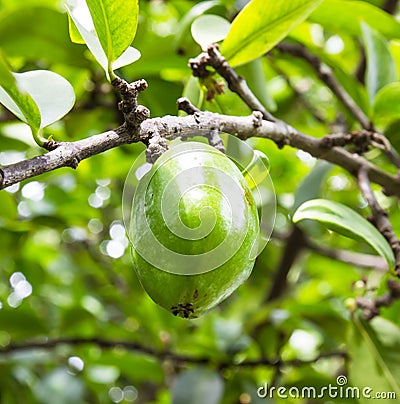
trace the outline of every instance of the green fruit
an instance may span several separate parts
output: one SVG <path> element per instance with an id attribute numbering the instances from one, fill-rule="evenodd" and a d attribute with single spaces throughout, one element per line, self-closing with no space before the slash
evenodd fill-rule
<path id="1" fill-rule="evenodd" d="M 216 305 L 231 294 L 234 290 L 248 278 L 254 265 L 259 231 L 259 221 L 256 206 L 248 185 L 239 169 L 227 156 L 206 144 L 194 142 L 184 142 L 164 153 L 157 161 L 149 172 L 141 178 L 135 193 L 132 211 L 130 235 L 133 245 L 132 252 L 135 268 L 141 284 L 154 301 L 175 315 L 187 318 L 195 318 Z"/>

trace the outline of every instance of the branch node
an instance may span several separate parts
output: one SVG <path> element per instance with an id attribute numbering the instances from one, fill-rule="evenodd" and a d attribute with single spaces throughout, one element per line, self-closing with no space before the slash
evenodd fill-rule
<path id="1" fill-rule="evenodd" d="M 154 164 L 159 157 L 165 152 L 168 150 L 168 145 L 166 139 L 162 137 L 158 134 L 158 132 L 153 133 L 153 134 L 148 141 L 148 143 L 146 151 L 146 161 L 151 164 Z"/>
<path id="2" fill-rule="evenodd" d="M 124 80 L 118 77 L 116 77 L 111 83 L 121 96 L 122 100 L 118 105 L 119 110 L 123 113 L 127 128 L 134 129 L 138 127 L 142 122 L 150 117 L 150 111 L 145 107 L 138 104 L 137 100 L 139 93 L 145 90 L 148 86 L 147 82 L 142 79 L 129 84 Z"/>
<path id="3" fill-rule="evenodd" d="M 53 140 L 49 140 L 43 145 L 46 150 L 51 151 L 56 149 L 62 143 Z"/>
<path id="4" fill-rule="evenodd" d="M 261 127 L 262 126 L 263 116 L 262 112 L 258 111 L 253 111 L 252 116 L 252 122 L 255 128 Z"/>
<path id="5" fill-rule="evenodd" d="M 209 61 L 210 57 L 208 53 L 207 52 L 203 52 L 200 54 L 195 58 L 193 58 L 189 59 L 188 65 L 191 69 L 194 77 L 198 77 L 199 78 L 204 79 L 208 77 L 212 74 L 207 68 Z"/>
<path id="6" fill-rule="evenodd" d="M 206 136 L 210 145 L 214 147 L 223 153 L 225 153 L 225 149 L 224 144 L 221 138 L 217 129 L 213 129 L 215 130 L 210 131 Z"/>
<path id="7" fill-rule="evenodd" d="M 178 110 L 184 111 L 185 112 L 189 115 L 192 115 L 196 113 L 196 112 L 200 112 L 200 110 L 192 104 L 188 98 L 184 97 L 180 97 L 177 101 Z"/>
<path id="8" fill-rule="evenodd" d="M 69 163 L 69 166 L 74 169 L 76 169 L 78 166 L 80 162 L 80 159 L 77 157 L 73 157 Z"/>

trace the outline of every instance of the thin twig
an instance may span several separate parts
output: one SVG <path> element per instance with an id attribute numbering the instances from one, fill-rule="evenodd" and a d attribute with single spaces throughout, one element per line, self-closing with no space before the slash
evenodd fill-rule
<path id="1" fill-rule="evenodd" d="M 212 74 L 207 68 L 207 66 L 213 67 L 226 81 L 230 90 L 239 95 L 239 96 L 252 111 L 260 111 L 262 114 L 264 119 L 273 122 L 278 121 L 275 117 L 267 111 L 263 104 L 261 103 L 248 86 L 244 78 L 238 75 L 234 69 L 229 65 L 224 57 L 219 53 L 218 45 L 214 44 L 208 47 L 206 52 L 201 53 L 198 57 L 189 60 L 189 66 L 191 67 L 194 77 L 205 78 Z"/>
<path id="2" fill-rule="evenodd" d="M 374 127 L 368 118 L 352 98 L 334 76 L 332 69 L 325 65 L 318 56 L 311 53 L 304 45 L 295 43 L 287 43 L 283 42 L 277 45 L 277 49 L 281 51 L 303 59 L 308 62 L 315 71 L 317 75 L 331 90 L 361 125 L 365 129 L 370 130 Z"/>
<path id="3" fill-rule="evenodd" d="M 329 258 L 362 268 L 373 268 L 381 272 L 384 272 L 388 270 L 388 265 L 386 261 L 383 257 L 375 255 L 354 252 L 352 251 L 335 248 L 323 245 L 312 240 L 304 234 L 305 248 L 313 252 Z M 282 233 L 274 230 L 271 237 L 273 239 L 285 241 L 289 236 L 288 232 Z"/>
<path id="4" fill-rule="evenodd" d="M 395 256 L 395 272 L 399 278 L 400 276 L 400 242 L 394 231 L 390 221 L 388 217 L 388 213 L 379 205 L 372 190 L 367 170 L 365 167 L 361 167 L 358 174 L 358 179 L 359 187 L 371 210 L 373 223 L 379 231 L 387 240 Z"/>
<path id="5" fill-rule="evenodd" d="M 167 350 L 158 350 L 148 347 L 136 342 L 124 340 L 110 340 L 99 338 L 61 338 L 44 341 L 31 341 L 20 343 L 11 344 L 0 348 L 0 355 L 11 354 L 24 351 L 42 349 L 46 350 L 53 349 L 61 345 L 76 346 L 91 344 L 96 345 L 104 349 L 122 348 L 162 360 L 168 359 L 178 364 L 183 364 L 187 363 L 194 364 L 216 364 L 215 358 L 211 357 L 200 357 L 184 355 Z M 293 359 L 286 361 L 262 358 L 258 360 L 251 360 L 239 362 L 231 361 L 225 361 L 217 363 L 218 369 L 245 367 L 252 367 L 267 366 L 271 367 L 280 366 L 301 366 L 314 363 L 322 359 L 334 358 L 335 357 L 344 358 L 348 355 L 342 351 L 335 351 L 318 354 L 314 359 L 308 360 Z"/>
<path id="6" fill-rule="evenodd" d="M 286 288 L 288 274 L 294 263 L 305 246 L 305 237 L 302 230 L 301 230 L 296 226 L 294 226 L 286 241 L 285 247 L 283 250 L 280 261 L 275 272 L 270 289 L 265 302 L 270 302 L 280 297 L 284 292 Z"/>
<path id="7" fill-rule="evenodd" d="M 400 283 L 393 279 L 388 279 L 387 284 L 389 291 L 381 296 L 371 299 L 363 297 L 356 297 L 356 305 L 363 310 L 363 315 L 366 320 L 370 320 L 375 317 L 379 315 L 382 307 L 387 307 L 391 306 L 394 302 L 400 299 Z"/>
<path id="8" fill-rule="evenodd" d="M 273 64 L 274 70 L 284 79 L 288 86 L 294 93 L 296 97 L 304 106 L 310 113 L 316 121 L 327 125 L 327 120 L 322 115 L 314 105 L 312 105 L 305 95 L 305 93 L 297 88 L 296 86 L 285 72 L 275 64 Z"/>

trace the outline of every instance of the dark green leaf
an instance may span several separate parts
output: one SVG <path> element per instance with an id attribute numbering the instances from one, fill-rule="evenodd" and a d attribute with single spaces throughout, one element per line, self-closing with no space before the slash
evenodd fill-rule
<path id="1" fill-rule="evenodd" d="M 296 223 L 306 219 L 310 219 L 320 222 L 330 229 L 349 238 L 366 242 L 380 255 L 385 258 L 391 268 L 394 266 L 394 255 L 387 241 L 372 224 L 352 209 L 340 203 L 328 200 L 320 199 L 313 199 L 302 204 L 296 211 L 293 217 L 293 222 Z"/>
<path id="2" fill-rule="evenodd" d="M 366 84 L 371 105 L 373 105 L 376 93 L 387 84 L 397 81 L 397 71 L 396 64 L 384 39 L 380 34 L 372 29 L 366 24 L 362 22 L 362 32 L 366 51 L 367 59 Z"/>
<path id="3" fill-rule="evenodd" d="M 246 63 L 266 53 L 271 49 L 289 33 L 292 29 L 306 18 L 323 0 L 295 0 L 293 1 L 279 0 L 266 4 L 264 0 L 253 0 L 245 6 L 234 20 L 230 30 L 222 46 L 221 51 L 228 61 L 234 66 Z"/>

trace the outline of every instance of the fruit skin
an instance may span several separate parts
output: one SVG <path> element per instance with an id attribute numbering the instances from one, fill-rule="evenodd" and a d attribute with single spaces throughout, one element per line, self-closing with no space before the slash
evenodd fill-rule
<path id="1" fill-rule="evenodd" d="M 155 302 L 175 315 L 186 318 L 196 318 L 225 299 L 248 278 L 254 265 L 255 256 L 251 251 L 258 238 L 259 222 L 256 206 L 249 188 L 241 172 L 229 158 L 211 146 L 194 142 L 187 142 L 163 154 L 148 173 L 142 178 L 136 191 L 133 205 L 130 235 L 133 242 L 132 255 L 134 264 L 139 280 L 146 291 Z M 174 210 L 169 226 L 179 226 L 180 219 L 193 233 L 204 225 L 210 225 L 212 230 L 206 235 L 198 233 L 196 240 L 189 240 L 173 233 L 165 223 L 165 212 L 169 209 Z M 226 252 L 228 259 L 216 268 L 203 273 L 196 273 L 196 268 L 205 268 L 215 262 L 215 257 L 207 261 L 211 251 L 224 241 L 229 235 L 231 241 L 222 249 L 229 250 L 232 246 L 232 251 Z M 153 233 L 161 244 L 171 251 L 172 257 L 165 258 L 157 246 L 149 238 L 149 233 Z M 174 254 L 195 256 L 190 258 L 189 265 L 183 267 L 178 259 L 174 268 Z M 182 191 L 182 183 L 185 183 L 186 191 L 173 203 L 173 196 Z M 151 264 L 145 259 L 148 251 L 153 251 Z M 230 205 L 234 208 L 233 217 L 229 216 L 226 208 Z M 164 194 L 164 204 L 162 204 L 163 192 L 168 184 L 170 193 Z M 177 153 L 180 146 L 184 153 Z M 152 260 L 158 258 L 155 266 Z M 229 203 L 225 199 L 228 194 Z M 214 211 L 207 210 L 210 206 Z"/>

